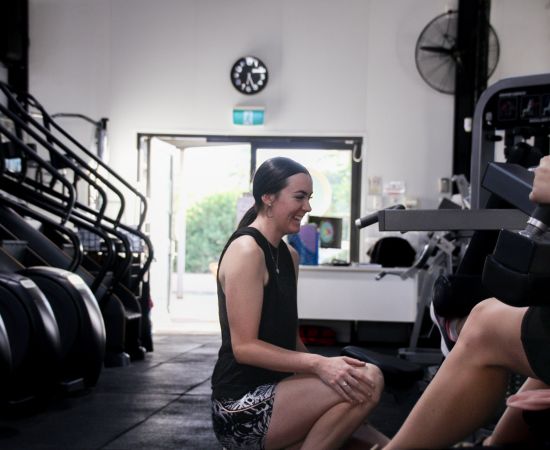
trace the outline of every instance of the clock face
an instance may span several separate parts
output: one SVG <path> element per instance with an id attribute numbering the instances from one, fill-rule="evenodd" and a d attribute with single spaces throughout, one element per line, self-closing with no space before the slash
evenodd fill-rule
<path id="1" fill-rule="evenodd" d="M 231 70 L 231 81 L 234 87 L 241 93 L 249 95 L 255 94 L 264 89 L 268 81 L 268 72 L 267 68 L 263 62 L 257 58 L 252 56 L 246 56 L 236 61 Z"/>

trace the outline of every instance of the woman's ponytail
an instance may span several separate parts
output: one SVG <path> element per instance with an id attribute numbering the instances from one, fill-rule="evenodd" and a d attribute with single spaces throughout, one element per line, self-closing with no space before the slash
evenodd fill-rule
<path id="1" fill-rule="evenodd" d="M 237 229 L 240 229 L 248 226 L 256 219 L 257 215 L 257 210 L 256 205 L 254 205 L 250 208 L 249 208 L 243 216 L 238 225 Z"/>

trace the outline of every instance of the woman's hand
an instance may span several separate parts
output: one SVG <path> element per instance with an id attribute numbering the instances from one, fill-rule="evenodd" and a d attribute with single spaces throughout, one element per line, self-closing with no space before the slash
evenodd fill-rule
<path id="1" fill-rule="evenodd" d="M 535 390 L 531 390 L 523 391 L 509 397 L 507 401 L 508 406 L 525 410 L 542 410 L 550 408 L 550 389 L 539 389 Z"/>
<path id="2" fill-rule="evenodd" d="M 541 204 L 550 204 L 550 156 L 546 156 L 541 159 L 538 167 L 534 170 L 535 176 L 533 183 L 533 187 L 529 197 L 531 201 Z"/>
<path id="3" fill-rule="evenodd" d="M 316 373 L 324 383 L 328 385 L 347 401 L 351 403 L 361 403 L 366 401 L 372 397 L 376 386 L 375 381 L 369 374 L 368 367 L 365 363 L 356 359 L 345 356 L 341 357 L 335 357 L 323 358 L 318 365 Z"/>

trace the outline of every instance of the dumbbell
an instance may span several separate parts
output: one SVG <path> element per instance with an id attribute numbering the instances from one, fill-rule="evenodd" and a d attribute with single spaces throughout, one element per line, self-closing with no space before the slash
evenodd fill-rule
<path id="1" fill-rule="evenodd" d="M 492 295 L 504 302 L 513 306 L 521 306 L 550 304 L 550 241 L 546 233 L 550 223 L 550 205 L 539 205 L 535 209 L 524 230 L 517 232 L 501 229 L 493 254 L 487 257 L 483 271 L 483 283 Z"/>

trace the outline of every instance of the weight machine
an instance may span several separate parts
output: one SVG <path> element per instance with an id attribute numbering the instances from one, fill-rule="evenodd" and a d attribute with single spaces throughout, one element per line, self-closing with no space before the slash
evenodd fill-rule
<path id="1" fill-rule="evenodd" d="M 549 153 L 550 115 L 550 74 L 537 75 L 504 79 L 489 87 L 481 96 L 476 106 L 473 122 L 470 195 L 464 203 L 469 209 L 462 208 L 429 210 L 405 210 L 401 208 L 388 208 L 355 221 L 359 228 L 378 222 L 380 231 L 426 231 L 440 237 L 442 232 L 472 233 L 481 231 L 512 230 L 524 230 L 530 216 L 535 213 L 536 205 L 528 199 L 534 175 L 528 167 L 536 166 L 541 157 Z M 424 292 L 421 296 L 416 320 L 409 347 L 399 355 L 412 361 L 425 362 L 415 346 L 429 293 Z M 419 377 L 413 366 L 404 366 L 403 361 L 383 357 L 381 369 L 393 379 L 400 374 L 404 377 Z M 357 347 L 346 347 L 342 353 L 375 363 L 381 362 L 373 352 L 365 351 Z M 526 248 L 523 266 L 530 267 L 529 239 L 545 233 L 538 231 L 530 234 L 527 240 L 519 238 L 519 246 Z M 496 142 L 504 143 L 503 155 L 506 162 L 497 162 Z M 539 221 L 548 223 L 545 215 L 538 207 Z M 498 252 L 499 245 L 494 255 L 500 264 L 506 262 Z M 526 274 L 519 274 L 518 278 L 525 280 Z M 514 239 L 515 233 L 507 242 Z"/>

